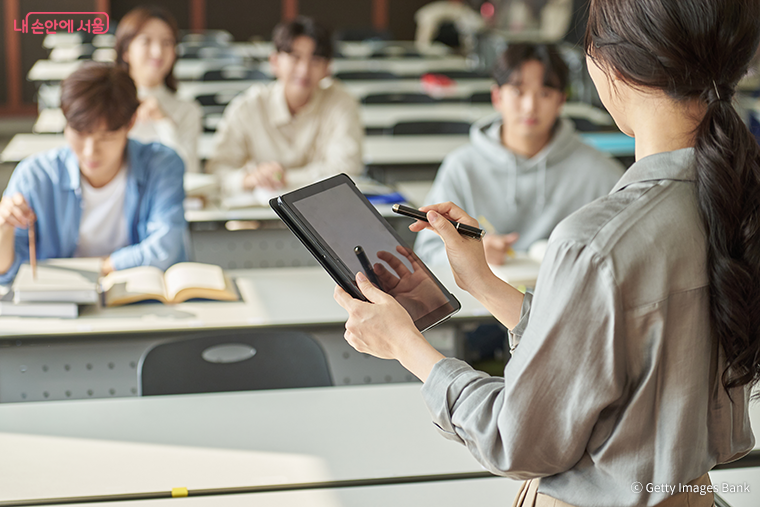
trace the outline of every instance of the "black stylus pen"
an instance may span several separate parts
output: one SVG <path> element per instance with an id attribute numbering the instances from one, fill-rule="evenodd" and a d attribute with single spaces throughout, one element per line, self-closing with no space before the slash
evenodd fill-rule
<path id="1" fill-rule="evenodd" d="M 357 246 L 353 249 L 369 281 L 382 290 L 382 286 L 379 281 L 367 256 L 362 246 Z"/>
<path id="2" fill-rule="evenodd" d="M 486 234 L 485 230 L 470 226 L 452 220 L 448 220 L 457 230 L 461 235 L 479 240 Z M 414 208 L 399 204 L 394 204 L 392 208 L 393 212 L 399 214 L 413 218 L 421 221 L 428 222 L 427 217 L 425 213 Z"/>

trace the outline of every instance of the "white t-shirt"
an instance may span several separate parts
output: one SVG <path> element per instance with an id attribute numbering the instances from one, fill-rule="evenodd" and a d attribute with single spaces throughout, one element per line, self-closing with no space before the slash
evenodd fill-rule
<path id="1" fill-rule="evenodd" d="M 124 210 L 128 166 L 125 164 L 111 182 L 100 188 L 94 188 L 85 179 L 81 177 L 82 212 L 79 230 L 79 238 L 74 257 L 104 257 L 129 244 L 126 216 Z"/>

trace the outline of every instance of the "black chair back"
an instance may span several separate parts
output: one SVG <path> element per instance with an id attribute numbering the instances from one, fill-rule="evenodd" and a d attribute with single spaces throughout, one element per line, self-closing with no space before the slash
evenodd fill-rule
<path id="1" fill-rule="evenodd" d="M 462 121 L 440 121 L 437 120 L 433 121 L 400 122 L 393 126 L 390 133 L 395 136 L 402 135 L 449 135 L 468 134 L 470 129 L 470 123 Z"/>
<path id="2" fill-rule="evenodd" d="M 158 344 L 144 353 L 138 368 L 138 379 L 140 394 L 144 396 L 309 387 L 332 386 L 332 381 L 325 354 L 320 345 L 309 335 L 301 332 L 246 329 L 216 331 L 212 336 L 207 333 Z"/>

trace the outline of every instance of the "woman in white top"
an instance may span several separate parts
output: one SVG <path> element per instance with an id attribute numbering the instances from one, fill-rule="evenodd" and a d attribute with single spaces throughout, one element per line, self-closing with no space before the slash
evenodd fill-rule
<path id="1" fill-rule="evenodd" d="M 163 8 L 152 6 L 133 9 L 122 18 L 116 32 L 116 63 L 127 68 L 138 89 L 138 96 L 141 102 L 135 126 L 130 132 L 130 136 L 143 142 L 157 141 L 175 150 L 183 160 L 187 172 L 200 172 L 197 148 L 201 131 L 202 111 L 197 103 L 180 99 L 176 96 L 177 83 L 173 75 L 173 67 L 176 60 L 176 46 L 178 38 L 178 28 L 175 19 Z"/>

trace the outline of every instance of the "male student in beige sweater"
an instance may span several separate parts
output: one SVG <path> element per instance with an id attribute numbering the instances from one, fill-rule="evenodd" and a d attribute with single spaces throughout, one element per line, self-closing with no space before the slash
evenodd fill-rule
<path id="1" fill-rule="evenodd" d="M 300 17 L 279 25 L 273 31 L 274 52 L 270 57 L 271 68 L 277 80 L 268 84 L 255 84 L 229 104 L 215 136 L 215 150 L 206 170 L 220 176 L 224 194 L 229 195 L 253 190 L 257 188 L 276 189 L 302 186 L 341 172 L 356 175 L 361 174 L 363 133 L 358 102 L 338 82 L 328 79 L 333 49 L 329 32 L 311 19 Z"/>

